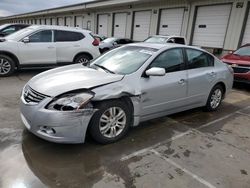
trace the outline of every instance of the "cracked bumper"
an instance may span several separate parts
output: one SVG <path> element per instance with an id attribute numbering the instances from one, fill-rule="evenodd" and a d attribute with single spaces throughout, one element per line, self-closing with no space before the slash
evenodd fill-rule
<path id="1" fill-rule="evenodd" d="M 86 132 L 91 118 L 94 113 L 94 109 L 84 109 L 80 111 L 69 111 L 65 112 L 48 110 L 44 108 L 51 100 L 51 98 L 47 98 L 37 105 L 31 105 L 27 104 L 21 97 L 20 112 L 21 110 L 21 118 L 24 124 L 29 131 L 37 136 L 41 138 L 52 142 L 61 143 L 84 143 L 85 139 Z"/>

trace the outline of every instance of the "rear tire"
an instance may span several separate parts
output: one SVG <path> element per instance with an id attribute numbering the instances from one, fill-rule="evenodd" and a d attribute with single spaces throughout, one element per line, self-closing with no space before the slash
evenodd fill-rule
<path id="1" fill-rule="evenodd" d="M 15 69 L 16 68 L 15 63 L 12 58 L 11 58 L 8 56 L 4 55 L 0 55 L 0 77 L 6 77 L 12 75 L 14 73 Z"/>
<path id="2" fill-rule="evenodd" d="M 205 107 L 204 106 L 205 111 L 216 111 L 219 107 L 220 106 L 223 99 L 224 93 L 225 92 L 222 86 L 220 85 L 215 85 L 212 89 L 210 93 Z"/>
<path id="3" fill-rule="evenodd" d="M 124 137 L 127 133 L 131 124 L 132 116 L 131 111 L 127 105 L 123 102 L 119 100 L 111 100 L 113 101 L 108 101 L 100 103 L 96 105 L 96 108 L 99 109 L 93 116 L 91 121 L 89 127 L 90 134 L 95 141 L 101 144 L 107 144 L 115 142 L 119 140 Z"/>
<path id="4" fill-rule="evenodd" d="M 78 55 L 75 59 L 74 62 L 76 63 L 80 63 L 84 65 L 86 65 L 90 62 L 91 58 L 90 56 L 85 54 L 80 54 L 82 55 Z"/>

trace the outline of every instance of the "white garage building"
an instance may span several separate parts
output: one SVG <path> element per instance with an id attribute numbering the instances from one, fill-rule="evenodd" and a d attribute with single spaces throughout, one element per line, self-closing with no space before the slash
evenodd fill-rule
<path id="1" fill-rule="evenodd" d="M 250 43 L 250 0 L 152 0 L 97 0 L 84 3 L 68 6 L 45 10 L 1 18 L 0 23 L 20 23 L 56 25 L 61 25 L 74 27 L 78 27 L 91 30 L 95 33 L 109 37 L 113 36 L 131 38 L 137 41 L 142 41 L 151 35 L 159 34 L 162 35 L 181 35 L 186 36 L 188 43 L 192 45 L 200 46 L 215 52 L 219 52 L 234 50 L 242 44 Z"/>

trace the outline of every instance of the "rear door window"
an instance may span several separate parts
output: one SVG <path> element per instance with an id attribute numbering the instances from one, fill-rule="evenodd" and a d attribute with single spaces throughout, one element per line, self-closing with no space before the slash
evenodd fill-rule
<path id="1" fill-rule="evenodd" d="M 81 33 L 80 32 L 64 31 L 56 30 L 55 33 L 55 42 L 73 42 L 82 40 L 85 36 Z"/>
<path id="2" fill-rule="evenodd" d="M 186 49 L 187 58 L 188 62 L 188 69 L 194 69 L 198 68 L 214 66 L 214 58 L 210 55 L 205 52 L 193 49 Z"/>

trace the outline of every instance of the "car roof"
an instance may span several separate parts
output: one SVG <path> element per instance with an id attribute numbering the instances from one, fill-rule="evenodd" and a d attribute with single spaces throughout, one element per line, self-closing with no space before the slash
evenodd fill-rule
<path id="1" fill-rule="evenodd" d="M 56 29 L 71 31 L 77 31 L 90 33 L 92 31 L 81 29 L 82 28 L 72 27 L 63 26 L 51 25 L 32 25 L 28 28 L 36 30 L 43 29 L 51 29 L 58 30 Z"/>
<path id="2" fill-rule="evenodd" d="M 151 35 L 153 36 L 149 36 L 152 37 L 164 38 L 177 37 L 186 38 L 184 36 L 174 35 Z"/>
<path id="3" fill-rule="evenodd" d="M 172 43 L 153 43 L 142 42 L 138 43 L 135 43 L 127 44 L 127 46 L 135 46 L 139 47 L 152 48 L 159 50 L 164 49 L 164 50 L 177 47 L 184 48 L 196 49 L 197 50 L 203 51 L 210 54 L 210 53 L 206 51 L 199 47 L 193 46 L 184 45 L 180 44 Z"/>

